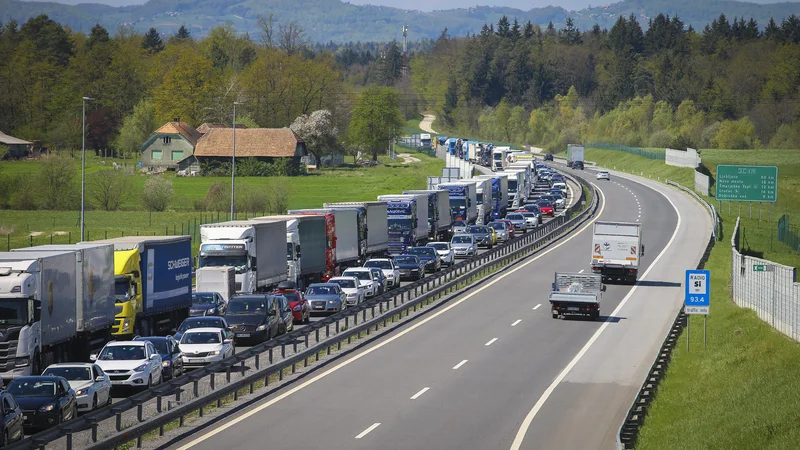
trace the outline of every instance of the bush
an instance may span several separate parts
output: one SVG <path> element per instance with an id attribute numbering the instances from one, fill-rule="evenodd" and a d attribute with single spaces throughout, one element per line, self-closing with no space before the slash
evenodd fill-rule
<path id="1" fill-rule="evenodd" d="M 791 124 L 785 124 L 781 125 L 773 136 L 769 143 L 769 148 L 776 149 L 795 149 L 800 148 L 800 123 L 795 123 Z"/>
<path id="2" fill-rule="evenodd" d="M 666 148 L 670 147 L 675 140 L 675 136 L 670 132 L 666 130 L 660 130 L 653 133 L 650 137 L 648 141 L 648 147 L 653 148 Z"/>
<path id="3" fill-rule="evenodd" d="M 713 145 L 712 142 L 714 138 L 718 133 L 722 123 L 718 121 L 716 121 L 704 129 L 701 134 L 701 141 L 699 145 L 704 148 L 707 148 Z"/>
<path id="4" fill-rule="evenodd" d="M 250 185 L 245 185 L 237 187 L 236 198 L 236 210 L 240 212 L 245 212 L 249 214 L 263 213 L 269 211 L 270 203 L 269 193 L 260 191 L 258 188 Z"/>
<path id="5" fill-rule="evenodd" d="M 219 182 L 215 182 L 210 185 L 204 198 L 200 201 L 196 201 L 195 205 L 195 209 L 205 211 L 230 211 L 230 187 L 229 183 Z"/>
<path id="6" fill-rule="evenodd" d="M 749 118 L 745 117 L 736 121 L 731 121 L 727 120 L 722 123 L 717 133 L 711 142 L 713 147 L 723 149 L 751 149 L 760 147 L 760 142 L 757 136 L 756 130 L 754 125 Z"/>
<path id="7" fill-rule="evenodd" d="M 10 195 L 8 205 L 10 209 L 17 210 L 34 210 L 39 207 L 36 188 L 37 182 L 35 178 L 18 176 L 11 179 L 8 185 L 13 186 L 13 190 Z"/>
<path id="8" fill-rule="evenodd" d="M 92 174 L 87 178 L 86 187 L 86 196 L 99 208 L 106 211 L 116 211 L 132 194 L 132 184 L 133 176 L 130 170 L 107 169 Z"/>
<path id="9" fill-rule="evenodd" d="M 69 210 L 78 208 L 80 200 L 80 184 L 76 182 L 78 171 L 71 157 L 56 155 L 49 155 L 41 158 L 40 170 L 36 177 L 35 187 L 33 191 L 38 199 L 38 204 L 42 209 L 57 210 Z M 35 209 L 34 205 L 24 209 Z"/>
<path id="10" fill-rule="evenodd" d="M 144 188 L 142 195 L 142 201 L 145 207 L 150 211 L 156 211 L 158 212 L 165 211 L 168 206 L 173 194 L 173 185 L 171 181 L 161 176 L 155 176 L 145 181 Z"/>
<path id="11" fill-rule="evenodd" d="M 680 132 L 675 138 L 672 143 L 669 147 L 675 149 L 680 149 L 684 150 L 688 148 L 693 148 L 697 149 L 698 148 L 692 138 L 687 134 Z"/>

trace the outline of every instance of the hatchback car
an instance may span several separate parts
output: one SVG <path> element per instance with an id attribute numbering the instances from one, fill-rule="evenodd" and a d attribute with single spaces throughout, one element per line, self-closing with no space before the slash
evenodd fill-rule
<path id="1" fill-rule="evenodd" d="M 275 290 L 272 295 L 281 295 L 287 298 L 292 312 L 294 323 L 310 323 L 310 306 L 302 291 L 296 291 L 298 290 L 285 291 Z"/>
<path id="2" fill-rule="evenodd" d="M 401 279 L 419 280 L 424 276 L 425 270 L 425 266 L 418 256 L 414 255 L 398 255 L 394 257 L 394 261 L 400 271 L 400 275 Z"/>
<path id="3" fill-rule="evenodd" d="M 281 294 L 276 294 L 275 297 L 279 304 L 279 312 L 282 320 L 282 324 L 280 328 L 279 334 L 287 333 L 293 331 L 294 318 L 290 304 L 289 299 L 285 295 Z"/>
<path id="4" fill-rule="evenodd" d="M 434 248 L 439 256 L 442 264 L 449 266 L 453 264 L 455 257 L 453 249 L 451 247 L 449 242 L 429 242 L 427 246 Z"/>
<path id="5" fill-rule="evenodd" d="M 375 296 L 377 294 L 378 290 L 377 280 L 372 272 L 369 268 L 347 268 L 342 274 L 342 276 L 351 276 L 357 278 L 365 290 L 366 296 L 367 298 Z"/>
<path id="6" fill-rule="evenodd" d="M 451 230 L 454 235 L 457 234 L 465 233 L 466 231 L 467 226 L 468 226 L 466 222 L 462 220 L 455 220 L 457 221 L 453 221 L 451 226 Z"/>
<path id="7" fill-rule="evenodd" d="M 521 213 L 514 212 L 506 214 L 506 219 L 512 222 L 515 228 L 515 230 L 519 230 L 523 232 L 523 233 L 527 233 L 529 226 L 528 228 L 527 222 L 525 218 Z"/>
<path id="8" fill-rule="evenodd" d="M 314 283 L 309 286 L 305 293 L 307 298 L 311 304 L 312 312 L 317 313 L 335 313 L 344 310 L 347 306 L 346 295 L 337 282 L 333 281 L 341 277 L 335 277 L 330 279 L 327 283 Z M 349 280 L 355 278 L 348 275 Z M 368 272 L 369 276 L 372 275 Z"/>
<path id="9" fill-rule="evenodd" d="M 234 335 L 235 341 L 251 341 L 262 342 L 273 338 L 280 334 L 283 318 L 280 309 L 280 304 L 275 295 L 254 295 L 234 296 L 229 303 L 225 319 Z"/>
<path id="10" fill-rule="evenodd" d="M 607 171 L 599 171 L 597 174 L 596 179 L 600 180 L 602 179 L 611 181 L 610 180 L 610 173 Z"/>
<path id="11" fill-rule="evenodd" d="M 499 219 L 495 221 L 498 222 L 502 222 L 507 224 L 510 237 L 511 238 L 512 238 L 516 237 L 516 229 L 514 225 L 510 220 L 504 219 Z"/>
<path id="12" fill-rule="evenodd" d="M 509 229 L 508 228 L 508 224 L 504 222 L 494 221 L 486 225 L 494 229 L 497 235 L 498 241 L 507 241 L 511 238 Z"/>
<path id="13" fill-rule="evenodd" d="M 537 221 L 537 225 L 539 225 L 543 223 L 541 208 L 540 210 L 539 206 L 533 203 L 529 203 L 531 204 L 526 204 L 521 208 L 520 209 L 537 215 L 538 219 Z"/>
<path id="14" fill-rule="evenodd" d="M 0 441 L 0 447 L 4 448 L 10 444 L 18 441 L 24 438 L 23 417 L 23 413 L 18 403 L 11 394 L 6 391 L 0 391 L 0 407 L 2 422 L 2 441 Z"/>
<path id="15" fill-rule="evenodd" d="M 524 216 L 529 230 L 535 230 L 538 225 L 540 216 L 534 213 L 532 213 L 526 210 L 517 211 Z"/>
<path id="16" fill-rule="evenodd" d="M 228 338 L 225 334 L 224 330 L 217 328 L 196 328 L 187 331 L 182 337 L 180 344 L 184 366 L 188 368 L 192 368 L 203 367 L 210 364 L 221 361 L 236 354 L 233 339 Z"/>
<path id="17" fill-rule="evenodd" d="M 435 273 L 441 269 L 441 260 L 435 248 L 424 246 L 422 247 L 413 247 L 407 250 L 406 254 L 418 256 L 420 260 L 424 265 L 426 272 Z"/>
<path id="18" fill-rule="evenodd" d="M 77 407 L 79 412 L 87 412 L 112 403 L 111 393 L 111 382 L 109 377 L 97 364 L 89 363 L 61 363 L 48 366 L 41 375 L 46 376 L 64 377 L 76 394 Z"/>
<path id="19" fill-rule="evenodd" d="M 477 255 L 478 251 L 477 243 L 472 234 L 457 234 L 451 238 L 451 247 L 452 247 L 456 258 L 465 258 Z"/>
<path id="20" fill-rule="evenodd" d="M 479 246 L 484 246 L 491 249 L 496 242 L 496 236 L 492 231 L 490 227 L 482 225 L 473 225 L 468 228 L 467 232 L 472 235 L 473 235 L 476 241 Z"/>
<path id="21" fill-rule="evenodd" d="M 71 420 L 77 417 L 77 400 L 74 391 L 63 377 L 55 376 L 24 376 L 15 379 L 9 384 L 6 390 L 11 394 L 19 405 L 23 415 L 23 427 L 26 433 L 31 434 Z"/>
<path id="22" fill-rule="evenodd" d="M 163 376 L 165 380 L 174 378 L 182 375 L 184 371 L 181 351 L 178 344 L 178 341 L 171 336 L 162 337 L 158 336 L 151 337 L 137 337 L 133 340 L 138 341 L 142 340 L 151 342 L 162 358 Z"/>
<path id="23" fill-rule="evenodd" d="M 548 153 L 544 155 L 544 160 L 547 161 L 554 161 L 554 159 L 553 155 Z"/>
<path id="24" fill-rule="evenodd" d="M 192 292 L 192 305 L 190 309 L 189 316 L 204 316 L 208 315 L 213 316 L 220 316 L 224 315 L 226 307 L 226 302 L 218 292 Z"/>
<path id="25" fill-rule="evenodd" d="M 329 280 L 328 283 L 334 283 L 338 284 L 345 295 L 345 299 L 346 305 L 355 305 L 361 303 L 365 297 L 365 291 L 356 277 L 334 277 Z M 320 306 L 319 310 L 328 310 L 328 305 L 326 304 L 323 308 L 321 303 L 317 305 Z M 398 279 L 399 277 L 399 271 L 398 273 Z"/>
<path id="26" fill-rule="evenodd" d="M 163 367 L 161 356 L 152 344 L 147 341 L 111 341 L 105 345 L 98 355 L 90 355 L 90 359 L 96 362 L 104 372 L 108 374 L 114 387 L 134 387 L 147 389 L 162 382 Z"/>
<path id="27" fill-rule="evenodd" d="M 541 199 L 536 202 L 542 212 L 542 215 L 546 215 L 554 218 L 555 213 L 555 209 L 552 203 L 548 200 Z"/>
<path id="28" fill-rule="evenodd" d="M 566 196 L 568 191 L 567 186 L 565 182 L 557 182 L 552 184 L 552 189 L 558 189 L 562 194 L 562 195 Z"/>
<path id="29" fill-rule="evenodd" d="M 173 336 L 176 341 L 180 341 L 182 335 L 186 330 L 194 328 L 204 328 L 211 327 L 229 329 L 229 323 L 224 317 L 212 316 L 206 316 L 202 317 L 191 317 L 184 320 L 176 331 Z M 228 311 L 226 309 L 226 316 Z"/>

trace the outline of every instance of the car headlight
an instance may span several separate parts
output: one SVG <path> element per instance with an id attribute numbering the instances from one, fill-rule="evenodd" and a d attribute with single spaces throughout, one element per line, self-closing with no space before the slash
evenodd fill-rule
<path id="1" fill-rule="evenodd" d="M 48 404 L 41 407 L 39 409 L 40 412 L 48 412 L 53 411 L 56 407 L 55 403 L 50 403 L 52 404 Z"/>
<path id="2" fill-rule="evenodd" d="M 207 311 L 208 314 L 212 314 L 216 312 L 216 308 L 209 308 Z"/>
<path id="3" fill-rule="evenodd" d="M 139 366 L 134 369 L 135 372 L 142 372 L 149 366 L 147 365 L 149 364 L 145 363 Z"/>
<path id="4" fill-rule="evenodd" d="M 330 304 L 334 304 L 338 302 L 335 300 L 329 300 L 328 303 Z"/>
<path id="5" fill-rule="evenodd" d="M 78 396 L 82 396 L 87 394 L 89 390 L 88 386 L 87 388 L 80 389 L 75 391 L 75 395 Z"/>
<path id="6" fill-rule="evenodd" d="M 29 357 L 19 357 L 14 360 L 15 364 L 15 367 L 25 367 L 29 365 L 30 361 Z"/>
<path id="7" fill-rule="evenodd" d="M 355 293 L 349 293 L 351 294 L 347 294 L 348 299 L 349 298 L 353 298 L 357 296 L 357 294 Z"/>
<path id="8" fill-rule="evenodd" d="M 267 325 L 268 324 L 260 324 L 256 329 L 256 331 L 262 331 L 266 329 Z"/>
<path id="9" fill-rule="evenodd" d="M 393 274 L 387 274 L 387 278 L 391 279 L 395 276 Z"/>
<path id="10" fill-rule="evenodd" d="M 125 318 L 123 321 L 122 328 L 125 329 L 129 329 L 130 325 L 130 320 L 129 318 Z"/>
<path id="11" fill-rule="evenodd" d="M 162 362 L 162 367 L 170 367 L 172 361 L 166 360 Z"/>
<path id="12" fill-rule="evenodd" d="M 302 305 L 299 304 L 297 305 L 291 309 L 293 310 L 291 311 L 301 311 L 302 309 Z"/>
<path id="13" fill-rule="evenodd" d="M 220 354 L 220 351 L 218 350 L 216 351 L 212 351 L 208 352 L 208 356 L 216 356 Z"/>

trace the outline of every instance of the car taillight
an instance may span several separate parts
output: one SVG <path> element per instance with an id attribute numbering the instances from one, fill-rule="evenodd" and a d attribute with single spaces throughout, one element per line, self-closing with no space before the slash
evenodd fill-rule
<path id="1" fill-rule="evenodd" d="M 634 273 L 637 271 L 634 269 L 629 269 L 629 273 Z"/>

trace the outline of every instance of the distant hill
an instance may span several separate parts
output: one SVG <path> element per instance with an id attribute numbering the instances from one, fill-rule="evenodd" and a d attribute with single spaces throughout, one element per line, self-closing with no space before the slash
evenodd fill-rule
<path id="1" fill-rule="evenodd" d="M 585 9 L 571 13 L 560 7 L 535 8 L 528 11 L 501 7 L 478 7 L 429 12 L 412 11 L 378 6 L 359 6 L 336 0 L 153 0 L 145 4 L 118 7 L 85 3 L 74 5 L 34 1 L 0 0 L 0 21 L 7 22 L 12 19 L 22 22 L 39 14 L 46 14 L 54 20 L 77 30 L 89 31 L 96 22 L 113 32 L 121 24 L 130 24 L 141 33 L 152 27 L 165 34 L 172 34 L 182 25 L 186 25 L 195 37 L 202 37 L 212 28 L 230 21 L 239 32 L 246 32 L 255 38 L 259 33 L 257 16 L 274 13 L 277 21 L 285 23 L 294 20 L 302 26 L 311 40 L 319 42 L 388 41 L 402 39 L 401 26 L 409 24 L 409 40 L 438 37 L 445 26 L 454 37 L 477 33 L 485 23 L 495 23 L 503 14 L 524 22 L 545 25 L 551 21 L 558 27 L 562 26 L 568 17 L 572 17 L 578 27 L 588 29 L 596 23 L 605 28 L 611 28 L 619 15 L 635 14 L 645 27 L 647 20 L 661 12 L 678 16 L 688 25 L 701 29 L 722 13 L 731 16 L 754 17 L 762 28 L 772 16 L 779 22 L 791 14 L 800 15 L 800 3 L 758 4 L 723 0 L 628 0 L 604 6 Z M 131 3 L 136 0 L 106 0 L 110 2 Z"/>

